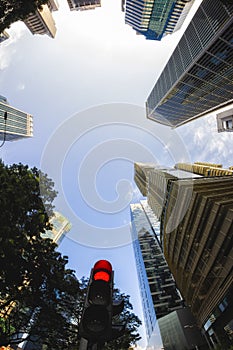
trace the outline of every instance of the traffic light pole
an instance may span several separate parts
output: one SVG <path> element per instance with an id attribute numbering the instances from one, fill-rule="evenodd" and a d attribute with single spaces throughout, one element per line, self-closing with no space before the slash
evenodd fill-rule
<path id="1" fill-rule="evenodd" d="M 101 350 L 102 349 L 102 345 L 98 343 L 92 343 L 88 342 L 88 345 L 87 350 Z"/>
<path id="2" fill-rule="evenodd" d="M 79 326 L 79 337 L 81 337 L 79 350 L 101 350 L 105 342 L 115 339 L 123 335 L 125 331 L 125 325 L 114 325 L 112 322 L 112 317 L 117 315 L 122 312 L 124 305 L 123 300 L 117 301 L 113 300 L 113 282 L 114 272 L 110 263 L 106 260 L 98 260 L 95 264 L 91 271 L 90 277 L 87 289 L 87 294 L 85 300 L 84 307 Z"/>
<path id="3" fill-rule="evenodd" d="M 91 342 L 83 338 L 81 338 L 80 343 L 79 350 L 100 350 L 102 349 L 102 345 L 100 344 Z"/>

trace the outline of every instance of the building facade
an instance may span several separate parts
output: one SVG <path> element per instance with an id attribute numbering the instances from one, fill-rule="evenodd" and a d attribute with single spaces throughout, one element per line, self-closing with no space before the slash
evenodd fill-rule
<path id="1" fill-rule="evenodd" d="M 71 227 L 71 224 L 67 218 L 65 217 L 60 213 L 55 211 L 53 216 L 51 217 L 49 221 L 52 226 L 52 229 L 50 230 L 46 230 L 45 233 L 41 234 L 42 237 L 51 239 L 58 245 L 60 244 L 64 237 L 66 233 L 70 231 Z"/>
<path id="2" fill-rule="evenodd" d="M 82 11 L 83 10 L 89 10 L 94 9 L 101 6 L 101 0 L 67 0 L 69 7 L 71 11 L 78 10 Z"/>
<path id="3" fill-rule="evenodd" d="M 133 0 L 126 0 L 125 9 L 125 23 L 129 25 L 139 34 L 145 35 L 146 39 L 155 40 L 161 40 L 164 35 L 173 33 L 180 28 L 184 21 L 194 1 L 192 0 L 188 1 L 182 0 L 147 0 L 143 1 Z"/>
<path id="4" fill-rule="evenodd" d="M 232 346 L 233 322 L 233 220 L 233 174 L 224 175 L 224 169 L 218 164 L 199 163 L 199 174 L 192 174 L 189 169 L 183 170 L 185 166 L 181 166 L 182 170 L 174 168 L 174 171 L 181 171 L 180 176 L 169 177 L 171 171 L 166 170 L 167 176 L 163 177 L 160 170 L 153 169 L 148 177 L 150 182 L 154 175 L 158 188 L 162 188 L 163 197 L 161 203 L 160 224 L 160 240 L 162 244 L 164 255 L 178 287 L 196 320 L 196 326 L 205 329 L 210 345 L 214 347 L 218 344 L 225 346 Z M 157 210 L 153 205 L 153 201 L 148 201 L 153 211 Z M 153 195 L 148 184 L 148 198 Z M 209 169 L 213 168 L 213 173 L 206 173 L 206 167 Z M 223 175 L 215 173 L 220 170 Z M 158 198 L 161 198 L 161 193 L 158 193 Z M 186 178 L 182 175 L 186 172 Z M 158 201 L 156 196 L 154 202 Z"/>
<path id="5" fill-rule="evenodd" d="M 146 110 L 147 118 L 168 126 L 177 127 L 218 108 L 226 105 L 233 101 L 233 50 L 232 46 L 233 24 L 233 4 L 229 1 L 215 0 L 214 7 L 212 0 L 203 0 L 188 26 L 151 92 L 146 102 Z"/>
<path id="6" fill-rule="evenodd" d="M 9 104 L 6 98 L 0 95 L 0 140 L 12 141 L 24 138 L 33 137 L 33 117 L 29 114 L 21 111 L 9 105 Z"/>
<path id="7" fill-rule="evenodd" d="M 159 240 L 160 224 L 148 205 L 146 200 L 136 204 L 131 204 L 131 214 L 132 234 L 136 265 L 138 274 L 141 294 L 143 306 L 143 310 L 146 328 L 148 343 L 154 331 L 157 323 L 157 320 L 173 311 L 183 307 L 183 302 L 181 296 L 177 290 L 175 283 L 164 257 L 161 248 Z"/>
<path id="8" fill-rule="evenodd" d="M 232 132 L 233 130 L 233 108 L 231 108 L 227 110 L 219 113 L 218 112 L 216 116 L 217 120 L 217 126 L 218 132 Z"/>
<path id="9" fill-rule="evenodd" d="M 1 34 L 0 32 L 0 43 L 8 39 L 9 38 L 9 34 L 5 31 L 4 30 Z"/>
<path id="10" fill-rule="evenodd" d="M 24 21 L 24 22 L 32 34 L 36 34 L 47 35 L 53 38 L 54 38 L 56 33 L 56 29 L 55 22 L 52 15 L 52 11 L 57 11 L 58 9 L 58 4 L 56 0 L 49 0 L 48 4 L 42 5 L 42 8 L 37 10 L 35 13 L 29 15 Z"/>

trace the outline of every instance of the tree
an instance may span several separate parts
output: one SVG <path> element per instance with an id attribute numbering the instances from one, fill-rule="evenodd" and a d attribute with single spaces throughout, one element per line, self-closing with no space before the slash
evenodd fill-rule
<path id="1" fill-rule="evenodd" d="M 30 14 L 35 12 L 37 8 L 41 8 L 42 5 L 48 3 L 49 0 L 1 0 L 0 5 L 0 33 L 1 33 L 13 23 L 19 20 L 23 20 Z"/>
<path id="2" fill-rule="evenodd" d="M 24 290 L 31 288 L 37 287 L 40 283 L 38 275 L 35 275 L 42 262 L 46 258 L 44 254 L 40 255 L 42 249 L 45 249 L 44 245 L 47 244 L 49 250 L 52 242 L 42 240 L 42 236 L 46 229 L 50 229 L 49 218 L 53 212 L 53 207 L 52 203 L 57 194 L 53 189 L 53 182 L 36 168 L 29 169 L 28 166 L 20 164 L 18 165 L 6 166 L 0 161 L 0 220 L 1 224 L 0 229 L 0 271 L 1 299 L 7 300 L 10 294 L 13 298 Z M 40 182 L 42 183 L 43 193 L 41 193 L 40 186 Z"/>
<path id="3" fill-rule="evenodd" d="M 42 238 L 45 230 L 51 228 L 49 218 L 53 213 L 53 201 L 56 196 L 53 181 L 36 168 L 30 169 L 27 165 L 17 164 L 7 166 L 0 161 L 0 283 L 0 346 L 17 344 L 25 340 L 31 341 L 30 348 L 36 350 L 43 345 L 43 349 L 58 350 L 56 349 L 76 350 L 78 343 L 78 326 L 81 316 L 86 293 L 87 281 L 83 280 L 79 282 L 75 276 L 74 271 L 66 268 L 68 258 L 62 255 L 56 250 L 57 246 L 49 239 Z M 139 319 L 131 312 L 132 306 L 129 301 L 129 297 L 115 290 L 115 297 L 124 298 L 125 304 L 124 312 L 119 316 L 119 320 L 115 317 L 114 322 L 126 323 L 126 332 L 122 337 L 106 345 L 105 349 L 127 349 L 129 345 L 140 339 L 137 329 L 140 324 Z"/>
<path id="4" fill-rule="evenodd" d="M 77 343 L 77 327 L 80 311 L 77 305 L 80 298 L 80 292 L 79 283 L 72 270 L 66 269 L 68 258 L 56 251 L 56 244 L 52 240 L 43 238 L 44 231 L 50 228 L 49 219 L 53 212 L 53 207 L 52 203 L 56 195 L 53 182 L 36 168 L 29 169 L 29 167 L 22 164 L 7 166 L 0 162 L 0 263 L 0 345 L 12 344 L 21 342 L 23 333 L 27 334 L 27 338 L 35 341 L 35 346 L 43 343 L 51 349 L 63 348 L 68 350 L 72 344 Z"/>
<path id="5" fill-rule="evenodd" d="M 116 325 L 122 324 L 126 326 L 125 330 L 124 335 L 114 340 L 108 342 L 103 345 L 103 350 L 126 350 L 132 345 L 136 344 L 137 341 L 141 339 L 141 337 L 138 332 L 138 329 L 141 324 L 140 320 L 132 311 L 133 307 L 129 300 L 130 296 L 123 293 L 118 289 L 114 288 L 113 294 L 113 298 L 117 300 L 124 299 L 124 309 L 122 313 L 113 317 L 112 323 Z M 80 302 L 80 307 L 83 308 L 88 283 L 88 279 L 82 278 L 80 282 L 80 287 L 83 292 L 83 299 L 81 304 Z"/>

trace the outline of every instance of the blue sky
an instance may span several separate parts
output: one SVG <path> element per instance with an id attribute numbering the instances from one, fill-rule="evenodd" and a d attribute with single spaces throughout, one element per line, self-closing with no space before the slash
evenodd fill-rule
<path id="1" fill-rule="evenodd" d="M 59 192 L 55 207 L 72 221 L 72 229 L 59 248 L 62 253 L 68 255 L 70 266 L 77 271 L 78 277 L 88 276 L 91 268 L 98 259 L 103 258 L 110 260 L 115 271 L 115 285 L 130 296 L 135 308 L 135 312 L 141 316 L 141 311 L 137 280 L 129 229 L 129 203 L 138 201 L 140 197 L 133 181 L 133 163 L 147 161 L 171 165 L 179 161 L 195 161 L 199 160 L 221 163 L 225 166 L 233 165 L 233 145 L 231 133 L 216 133 L 216 118 L 213 113 L 174 130 L 145 119 L 144 103 L 156 80 L 167 61 L 181 35 L 181 31 L 165 38 L 161 42 L 149 41 L 137 35 L 129 26 L 125 25 L 120 0 L 102 1 L 102 7 L 92 11 L 70 12 L 66 0 L 59 0 L 60 10 L 54 13 L 57 29 L 56 39 L 52 39 L 46 36 L 32 35 L 22 22 L 14 24 L 9 31 L 12 38 L 0 45 L 0 94 L 6 96 L 12 105 L 34 115 L 34 138 L 5 144 L 1 151 L 1 157 L 7 163 L 20 162 L 41 168 L 55 181 L 55 187 Z M 201 1 L 197 0 L 193 6 L 197 6 Z"/>

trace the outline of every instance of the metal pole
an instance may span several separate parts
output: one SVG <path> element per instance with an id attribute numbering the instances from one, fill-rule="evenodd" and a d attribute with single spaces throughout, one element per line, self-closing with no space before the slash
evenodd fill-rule
<path id="1" fill-rule="evenodd" d="M 79 350 L 87 350 L 88 342 L 86 339 L 82 338 L 81 337 L 80 343 Z"/>
<path id="2" fill-rule="evenodd" d="M 87 350 L 99 350 L 98 345 L 97 343 L 92 343 L 88 342 L 88 345 Z"/>

